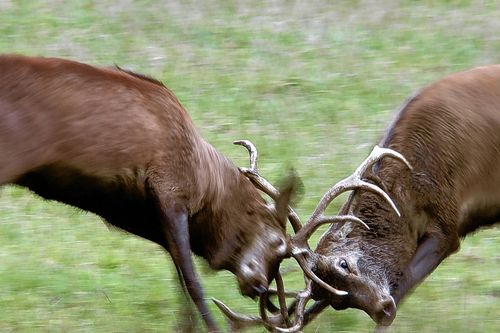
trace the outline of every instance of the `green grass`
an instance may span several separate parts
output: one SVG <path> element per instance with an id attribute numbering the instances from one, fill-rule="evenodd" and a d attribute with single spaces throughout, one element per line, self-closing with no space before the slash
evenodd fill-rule
<path id="1" fill-rule="evenodd" d="M 29 1 L 0 0 L 0 52 L 64 57 L 100 65 L 116 64 L 155 76 L 165 82 L 180 98 L 205 138 L 240 165 L 248 163 L 245 150 L 230 143 L 237 138 L 252 139 L 259 149 L 261 174 L 276 182 L 285 168 L 292 165 L 303 178 L 306 193 L 296 210 L 305 219 L 330 184 L 351 172 L 366 155 L 382 133 L 395 109 L 415 90 L 445 74 L 479 65 L 500 62 L 500 8 L 495 1 L 253 1 L 247 2 L 203 1 Z M 156 245 L 109 229 L 98 218 L 63 205 L 44 201 L 20 189 L 5 187 L 0 197 L 0 332 L 175 332 L 182 305 L 176 274 L 166 255 Z M 497 332 L 500 325 L 500 271 L 499 267 L 500 229 L 490 229 L 476 234 L 463 242 L 461 251 L 447 260 L 402 304 L 391 332 Z M 199 260 L 198 267 L 203 279 L 207 297 L 218 297 L 240 311 L 255 312 L 256 305 L 238 295 L 233 276 L 225 272 L 213 273 Z M 370 332 L 374 326 L 368 316 L 357 310 L 337 312 L 329 309 L 307 328 L 305 332 Z M 300 272 L 291 272 L 291 286 L 300 287 Z M 217 314 L 220 324 L 225 321 Z"/>

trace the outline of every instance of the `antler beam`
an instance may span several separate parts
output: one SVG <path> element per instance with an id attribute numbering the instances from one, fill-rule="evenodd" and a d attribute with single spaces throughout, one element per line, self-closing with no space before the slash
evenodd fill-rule
<path id="1" fill-rule="evenodd" d="M 258 153 L 256 148 L 253 143 L 247 140 L 237 140 L 232 143 L 236 145 L 240 145 L 244 147 L 248 150 L 250 157 L 250 168 L 240 167 L 240 171 L 247 176 L 256 187 L 268 195 L 274 200 L 278 199 L 279 192 L 274 186 L 265 179 L 259 175 L 257 165 L 258 157 Z M 288 207 L 288 217 L 295 234 L 301 229 L 302 225 L 299 218 L 297 214 L 292 207 Z"/>

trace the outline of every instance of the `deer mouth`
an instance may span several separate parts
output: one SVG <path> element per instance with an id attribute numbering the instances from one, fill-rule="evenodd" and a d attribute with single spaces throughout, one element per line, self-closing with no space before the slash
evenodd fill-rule
<path id="1" fill-rule="evenodd" d="M 238 278 L 237 278 L 241 294 L 248 297 L 252 298 L 252 299 L 265 293 L 268 289 L 269 284 L 268 279 L 266 275 L 263 271 L 258 269 L 258 265 L 255 263 L 248 265 L 243 265 L 243 269 L 239 273 Z"/>
<path id="2" fill-rule="evenodd" d="M 258 283 L 244 284 L 240 284 L 240 291 L 243 296 L 246 296 L 255 299 L 255 297 L 259 296 L 263 294 L 268 291 L 268 289 L 267 284 L 262 283 L 260 282 L 256 282 Z"/>

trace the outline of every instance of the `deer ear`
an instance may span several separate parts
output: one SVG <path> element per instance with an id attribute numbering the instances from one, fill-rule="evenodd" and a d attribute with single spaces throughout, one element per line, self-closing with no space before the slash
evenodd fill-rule
<path id="1" fill-rule="evenodd" d="M 289 169 L 286 175 L 280 182 L 279 190 L 280 194 L 276 200 L 275 207 L 276 213 L 279 220 L 282 225 L 286 227 L 288 215 L 288 207 L 292 205 L 297 199 L 297 198 L 302 196 L 303 192 L 303 184 L 300 178 L 294 169 Z"/>

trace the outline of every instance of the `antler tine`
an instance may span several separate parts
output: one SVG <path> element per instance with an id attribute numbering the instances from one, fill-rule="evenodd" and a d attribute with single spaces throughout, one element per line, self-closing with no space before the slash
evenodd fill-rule
<path id="1" fill-rule="evenodd" d="M 262 325 L 269 331 L 274 332 L 278 331 L 288 333 L 298 332 L 307 324 L 326 308 L 329 304 L 328 300 L 324 300 L 315 301 L 313 305 L 306 310 L 307 303 L 312 299 L 312 287 L 311 280 L 308 280 L 305 289 L 297 293 L 294 300 L 287 309 L 285 305 L 286 317 L 283 313 L 283 309 L 279 315 L 268 317 L 265 311 L 266 303 L 269 294 L 265 295 L 261 295 L 259 302 L 260 317 L 239 314 L 231 310 L 229 307 L 219 300 L 212 298 L 213 301 L 229 321 L 231 329 L 236 330 L 243 329 L 251 326 Z M 287 317 L 293 313 L 296 321 L 293 324 L 286 320 Z M 283 325 L 289 326 L 286 328 L 280 327 Z"/>
<path id="2" fill-rule="evenodd" d="M 250 169 L 257 173 L 257 165 L 258 155 L 257 150 L 255 146 L 251 141 L 247 140 L 237 140 L 233 142 L 233 144 L 238 145 L 240 145 L 244 147 L 248 150 L 250 159 Z"/>
<path id="3" fill-rule="evenodd" d="M 302 229 L 302 224 L 296 212 L 290 207 L 288 207 L 288 218 L 290 222 L 295 233 L 300 232 L 298 231 Z"/>
<path id="4" fill-rule="evenodd" d="M 263 325 L 269 332 L 273 332 L 274 328 L 274 327 L 269 321 L 269 319 L 267 315 L 266 308 L 267 301 L 269 296 L 267 292 L 264 292 L 266 293 L 260 295 L 259 302 L 259 313 L 261 317 Z"/>
<path id="5" fill-rule="evenodd" d="M 280 313 L 281 317 L 277 320 L 278 317 L 273 317 L 275 323 L 279 321 L 280 322 L 288 327 L 292 325 L 289 318 L 289 311 L 292 310 L 293 312 L 293 306 L 297 312 L 297 305 L 301 303 L 296 300 L 300 300 L 302 296 L 301 292 L 297 293 L 295 302 L 292 304 L 291 308 L 287 308 L 285 296 L 286 297 L 283 280 L 279 271 L 275 278 L 277 289 L 277 294 L 280 307 Z M 260 314 L 262 321 L 264 325 L 269 331 L 274 332 L 278 325 L 272 323 L 269 319 L 267 315 L 266 308 L 266 304 L 268 300 L 269 293 L 267 292 L 260 296 L 259 304 Z"/>
<path id="6" fill-rule="evenodd" d="M 308 302 L 312 297 L 312 287 L 311 280 L 308 280 L 307 284 L 305 289 L 298 294 L 297 299 L 295 311 L 295 319 L 296 321 L 294 327 L 287 328 L 275 327 L 274 329 L 280 332 L 287 333 L 294 333 L 300 331 L 304 326 L 305 308 Z"/>
<path id="7" fill-rule="evenodd" d="M 321 313 L 325 308 L 329 306 L 328 300 L 324 299 L 323 300 L 315 301 L 313 305 L 305 310 L 305 303 L 303 307 L 302 306 L 303 315 L 298 313 L 294 315 L 297 317 L 297 320 L 293 327 L 288 328 L 284 328 L 276 327 L 275 330 L 283 332 L 288 333 L 298 332 Z"/>
<path id="8" fill-rule="evenodd" d="M 268 299 L 268 295 L 260 295 L 259 304 L 260 317 L 240 314 L 237 313 L 232 310 L 220 300 L 212 298 L 212 300 L 223 314 L 226 316 L 232 329 L 241 329 L 252 326 L 262 325 L 270 331 L 274 330 L 285 322 L 284 317 L 281 313 L 277 315 L 267 316 L 266 309 L 266 303 Z M 290 306 L 290 308 L 286 308 L 287 315 L 295 310 L 297 303 L 294 301 Z"/>
<path id="9" fill-rule="evenodd" d="M 257 188 L 265 193 L 270 196 L 273 200 L 277 199 L 279 195 L 279 191 L 269 182 L 265 179 L 259 175 L 257 166 L 258 154 L 256 147 L 253 143 L 248 140 L 236 140 L 232 144 L 244 146 L 248 150 L 250 157 L 250 168 L 240 167 L 240 171 L 247 176 L 250 180 Z M 288 207 L 288 217 L 293 229 L 296 234 L 302 227 L 298 214 L 290 207 Z"/>
<path id="10" fill-rule="evenodd" d="M 248 150 L 250 157 L 250 168 L 240 167 L 240 171 L 244 173 L 257 187 L 265 193 L 269 195 L 272 199 L 276 199 L 278 197 L 279 193 L 275 187 L 265 179 L 259 175 L 257 166 L 258 154 L 257 150 L 253 143 L 247 140 L 237 140 L 232 143 L 236 145 L 240 145 L 244 147 Z"/>
<path id="11" fill-rule="evenodd" d="M 230 309 L 230 308 L 221 301 L 213 297 L 212 300 L 223 314 L 224 314 L 229 321 L 230 325 L 232 329 L 240 329 L 256 325 L 259 325 L 263 323 L 262 319 L 258 317 L 239 314 Z"/>
<path id="12" fill-rule="evenodd" d="M 303 256 L 303 254 L 310 254 L 312 250 L 297 247 L 293 246 L 292 249 L 292 256 L 297 262 L 305 274 L 308 278 L 316 283 L 323 288 L 332 293 L 341 296 L 349 294 L 345 291 L 336 289 L 325 282 L 318 277 L 312 270 L 309 266 L 307 261 Z"/>
<path id="13" fill-rule="evenodd" d="M 321 225 L 328 224 L 338 223 L 353 222 L 357 223 L 369 230 L 370 229 L 368 225 L 356 216 L 350 215 L 340 215 L 336 216 L 332 216 L 328 217 L 326 216 L 322 216 L 318 217 L 314 223 L 309 223 L 303 226 L 303 227 L 293 238 L 292 243 L 296 246 L 300 248 L 308 248 L 307 240 Z"/>
<path id="14" fill-rule="evenodd" d="M 381 148 L 376 145 L 370 154 L 353 173 L 352 175 L 340 181 L 327 191 L 320 201 L 307 223 L 313 222 L 321 216 L 329 204 L 339 195 L 344 192 L 360 188 L 371 191 L 380 195 L 387 201 L 396 213 L 400 216 L 400 214 L 396 206 L 390 197 L 381 189 L 377 186 L 362 180 L 363 174 L 377 162 L 384 157 L 391 157 L 403 163 L 412 171 L 412 167 L 408 161 L 399 153 L 393 150 L 386 148 Z"/>
<path id="15" fill-rule="evenodd" d="M 306 306 L 312 297 L 312 285 L 311 280 L 308 280 L 305 289 L 297 294 L 293 303 L 289 308 L 286 305 L 283 281 L 279 273 L 277 274 L 276 281 L 280 306 L 281 320 L 274 317 L 272 321 L 277 322 L 281 321 L 287 328 L 280 327 L 274 324 L 269 320 L 265 311 L 265 304 L 269 294 L 262 295 L 260 302 L 260 314 L 266 328 L 273 332 L 278 331 L 288 333 L 298 332 L 309 322 L 313 319 L 323 310 L 329 305 L 328 300 L 324 300 L 316 301 L 311 307 L 306 310 Z M 294 310 L 295 322 L 292 326 L 288 316 L 290 312 Z"/>
<path id="16" fill-rule="evenodd" d="M 323 300 L 315 301 L 313 305 L 305 311 L 304 315 L 304 319 L 303 326 L 307 325 L 310 321 L 311 321 L 327 307 L 329 306 L 329 301 L 326 299 L 321 299 Z"/>
<path id="17" fill-rule="evenodd" d="M 297 296 L 292 305 L 290 310 L 295 310 L 294 315 L 296 319 L 294 325 L 287 328 L 283 328 L 278 326 L 273 328 L 276 331 L 288 333 L 300 332 L 303 328 L 326 308 L 329 306 L 329 301 L 326 299 L 319 300 L 314 302 L 312 306 L 306 309 L 307 302 L 310 300 L 310 286 L 308 290 L 307 286 L 306 288 L 301 294 Z"/>
<path id="18" fill-rule="evenodd" d="M 286 298 L 284 284 L 283 279 L 280 272 L 278 271 L 275 278 L 276 283 L 278 300 L 280 308 L 280 313 L 283 319 L 283 321 L 288 327 L 291 326 L 291 325 L 288 314 L 288 310 L 286 302 Z"/>
<path id="19" fill-rule="evenodd" d="M 233 311 L 220 300 L 213 298 L 212 299 L 219 309 L 228 319 L 232 329 L 240 329 L 255 325 L 263 325 L 269 332 L 274 332 L 276 327 L 284 324 L 290 327 L 289 313 L 293 312 L 296 306 L 295 300 L 288 309 L 287 307 L 285 297 L 290 296 L 297 298 L 298 293 L 289 293 L 285 292 L 283 280 L 280 272 L 278 271 L 275 277 L 276 285 L 276 290 L 271 290 L 261 295 L 259 299 L 259 311 L 260 317 L 239 314 Z M 280 314 L 269 317 L 266 312 L 270 294 L 277 294 L 280 306 Z"/>
<path id="20" fill-rule="evenodd" d="M 284 291 L 284 296 L 287 297 L 296 297 L 297 293 L 298 292 L 290 292 Z M 278 295 L 278 290 L 274 288 L 269 288 L 268 290 L 268 294 L 271 295 Z"/>

